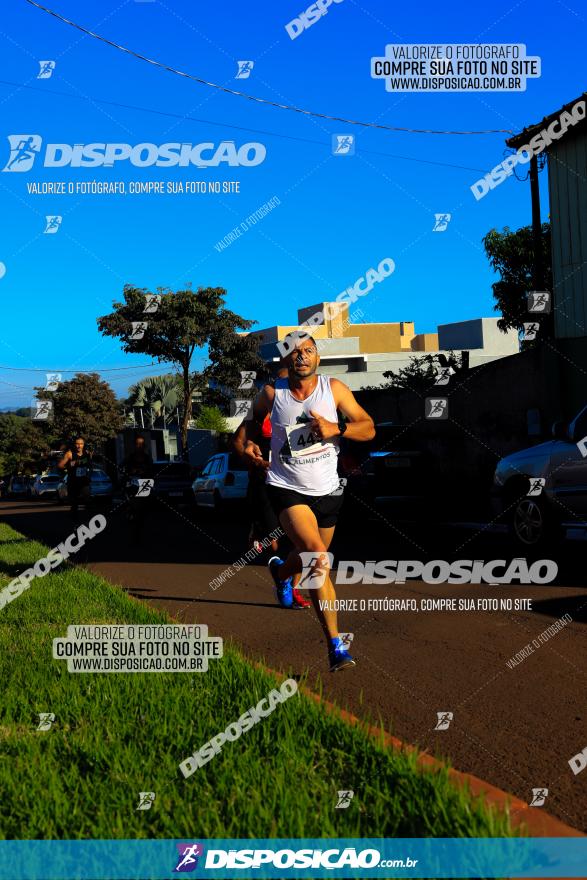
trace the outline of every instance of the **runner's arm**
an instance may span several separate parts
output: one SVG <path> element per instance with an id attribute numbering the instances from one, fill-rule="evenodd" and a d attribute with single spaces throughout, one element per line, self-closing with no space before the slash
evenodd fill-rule
<path id="1" fill-rule="evenodd" d="M 267 466 L 268 462 L 264 462 L 260 448 L 255 441 L 259 438 L 263 421 L 272 408 L 274 397 L 274 390 L 272 386 L 266 385 L 257 396 L 253 404 L 253 418 L 242 423 L 233 436 L 233 447 L 240 456 L 250 463 L 261 466 Z"/>
<path id="2" fill-rule="evenodd" d="M 350 440 L 359 441 L 370 441 L 375 435 L 375 429 L 373 421 L 366 411 L 359 405 L 350 389 L 342 381 L 335 379 L 331 379 L 331 388 L 336 406 L 348 420 L 347 427 L 344 436 Z M 310 412 L 314 417 L 311 430 L 324 440 L 340 435 L 340 429 L 337 423 L 330 422 L 316 413 Z"/>
<path id="3" fill-rule="evenodd" d="M 69 449 L 56 465 L 60 469 L 64 469 L 69 461 L 71 460 L 72 454 Z"/>

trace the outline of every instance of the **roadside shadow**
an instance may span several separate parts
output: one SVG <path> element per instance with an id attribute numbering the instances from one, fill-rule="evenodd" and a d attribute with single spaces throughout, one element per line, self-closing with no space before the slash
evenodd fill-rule
<path id="1" fill-rule="evenodd" d="M 554 598 L 539 600 L 533 599 L 532 604 L 532 611 L 541 614 L 557 619 L 561 617 L 565 614 L 569 614 L 572 618 L 574 622 L 587 623 L 587 594 L 577 596 Z"/>

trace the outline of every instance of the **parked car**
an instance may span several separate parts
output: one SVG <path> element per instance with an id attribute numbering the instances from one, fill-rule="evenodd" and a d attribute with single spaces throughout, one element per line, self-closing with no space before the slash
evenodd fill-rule
<path id="1" fill-rule="evenodd" d="M 12 498 L 21 498 L 23 499 L 27 497 L 27 478 L 23 475 L 17 475 L 10 477 L 8 482 L 7 493 L 7 497 Z"/>
<path id="2" fill-rule="evenodd" d="M 557 421 L 553 426 L 551 440 L 506 456 L 499 461 L 495 471 L 492 497 L 493 513 L 507 517 L 514 536 L 521 545 L 528 547 L 537 546 L 563 536 L 568 528 L 587 529 L 587 406 L 568 425 Z M 545 480 L 542 486 L 536 480 Z"/>
<path id="3" fill-rule="evenodd" d="M 100 502 L 109 504 L 112 500 L 113 494 L 113 484 L 109 476 L 101 469 L 96 468 L 91 471 L 90 480 L 90 501 L 94 503 Z M 66 503 L 67 499 L 67 485 L 68 475 L 66 474 L 59 482 L 57 488 L 57 499 L 60 504 Z"/>
<path id="4" fill-rule="evenodd" d="M 193 503 L 193 495 L 191 489 L 193 474 L 191 465 L 187 462 L 180 462 L 158 461 L 153 466 L 154 484 L 151 495 L 168 504 Z"/>
<path id="5" fill-rule="evenodd" d="M 35 476 L 32 481 L 30 488 L 30 495 L 34 498 L 55 498 L 57 495 L 57 489 L 62 477 L 56 474 L 44 474 Z"/>
<path id="6" fill-rule="evenodd" d="M 201 473 L 194 481 L 192 487 L 195 500 L 197 506 L 212 508 L 217 510 L 221 508 L 225 502 L 245 500 L 248 486 L 248 470 L 246 464 L 234 453 L 220 453 L 213 456 L 208 460 Z"/>

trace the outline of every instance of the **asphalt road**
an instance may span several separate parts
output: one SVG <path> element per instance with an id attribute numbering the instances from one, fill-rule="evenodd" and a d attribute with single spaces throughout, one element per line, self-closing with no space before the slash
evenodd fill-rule
<path id="1" fill-rule="evenodd" d="M 166 610 L 179 621 L 207 623 L 211 634 L 234 640 L 249 657 L 262 660 L 270 667 L 295 674 L 308 671 L 310 686 L 321 680 L 325 696 L 359 716 L 382 724 L 390 733 L 529 802 L 533 788 L 549 788 L 545 809 L 566 823 L 587 832 L 587 770 L 575 775 L 567 762 L 587 746 L 587 592 L 585 571 L 586 543 L 566 544 L 557 560 L 561 576 L 549 586 L 431 585 L 415 579 L 404 585 L 338 585 L 337 596 L 346 600 L 413 599 L 420 610 L 347 610 L 339 612 L 339 630 L 354 633 L 353 650 L 358 667 L 336 675 L 329 674 L 321 631 L 312 611 L 283 611 L 274 602 L 271 581 L 264 565 L 246 565 L 213 590 L 209 584 L 247 551 L 247 519 L 168 508 L 158 501 L 139 547 L 130 543 L 123 509 L 110 513 L 106 530 L 89 544 L 84 564 L 138 597 Z M 347 518 L 332 547 L 336 560 L 430 559 L 509 559 L 520 555 L 503 536 L 481 531 L 420 526 L 416 529 L 392 524 L 354 498 L 346 499 Z M 68 509 L 53 504 L 1 501 L 0 514 L 11 526 L 52 546 L 73 531 Z M 425 610 L 420 603 L 427 599 L 512 600 L 512 610 Z M 566 613 L 573 620 L 560 631 L 542 642 L 539 635 Z M 505 664 L 535 638 L 539 647 L 511 669 Z M 438 712 L 454 713 L 448 729 L 435 731 Z M 515 601 L 530 598 L 531 610 L 515 609 Z M 365 781 L 356 779 L 352 786 L 358 794 Z"/>

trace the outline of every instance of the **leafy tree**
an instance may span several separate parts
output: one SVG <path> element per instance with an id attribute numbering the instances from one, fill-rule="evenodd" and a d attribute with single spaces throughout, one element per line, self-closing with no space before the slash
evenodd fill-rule
<path id="1" fill-rule="evenodd" d="M 97 446 L 116 435 L 123 428 L 124 420 L 114 392 L 108 383 L 100 379 L 98 373 L 78 373 L 71 380 L 61 383 L 55 391 L 50 392 L 44 389 L 36 389 L 40 397 L 53 399 L 53 415 L 52 431 L 65 440 L 71 439 L 77 434 L 81 434 L 90 445 Z"/>
<path id="2" fill-rule="evenodd" d="M 23 471 L 30 472 L 36 472 L 40 469 L 52 446 L 52 435 L 46 426 L 42 427 L 28 418 L 11 414 L 0 416 L 0 472 L 6 474 Z"/>
<path id="3" fill-rule="evenodd" d="M 494 310 L 503 313 L 498 322 L 499 329 L 505 332 L 509 329 L 522 330 L 523 323 L 531 320 L 527 307 L 526 293 L 534 289 L 534 244 L 531 226 L 525 226 L 513 232 L 506 226 L 501 233 L 492 228 L 483 239 L 484 248 L 492 268 L 502 277 L 492 285 L 493 293 L 496 303 Z M 542 261 L 544 269 L 544 281 L 545 289 L 552 291 L 551 239 L 550 224 L 544 223 L 542 227 Z M 544 319 L 541 323 L 541 331 L 538 338 L 542 338 L 550 332 L 550 322 Z"/>
<path id="4" fill-rule="evenodd" d="M 439 370 L 448 368 L 450 372 L 450 382 L 453 383 L 468 370 L 468 358 L 465 353 L 457 354 L 451 351 L 412 357 L 407 367 L 402 368 L 396 372 L 392 371 L 387 371 L 382 374 L 389 381 L 382 387 L 386 389 L 409 390 L 419 393 L 430 391 L 434 387 L 438 379 Z M 377 386 L 371 386 L 363 390 L 374 390 Z M 436 386 L 440 389 L 447 386 Z"/>
<path id="5" fill-rule="evenodd" d="M 228 424 L 218 407 L 203 405 L 196 420 L 196 427 L 202 429 L 206 429 L 219 432 L 227 432 L 229 428 Z"/>
<path id="6" fill-rule="evenodd" d="M 181 383 L 177 375 L 166 375 L 164 376 L 146 377 L 129 389 L 130 395 L 126 402 L 128 406 L 143 408 L 148 411 L 151 428 L 155 427 L 156 420 L 161 419 L 164 428 L 178 406 L 181 395 Z"/>
<path id="7" fill-rule="evenodd" d="M 125 351 L 150 355 L 162 362 L 172 363 L 178 367 L 182 383 L 182 439 L 183 455 L 187 456 L 187 432 L 192 413 L 192 396 L 195 390 L 203 391 L 210 380 L 224 381 L 230 378 L 232 388 L 237 383 L 238 370 L 255 369 L 260 359 L 253 355 L 256 343 L 246 337 L 239 337 L 237 331 L 246 331 L 254 324 L 224 307 L 226 291 L 222 288 L 199 288 L 195 292 L 189 284 L 183 290 L 173 291 L 167 288 L 157 288 L 161 297 L 156 312 L 144 313 L 150 291 L 127 284 L 123 289 L 124 302 L 114 302 L 112 313 L 98 318 L 98 328 L 104 335 L 119 338 Z M 203 372 L 192 372 L 192 360 L 196 349 L 210 348 L 210 363 Z M 133 338 L 132 322 L 142 322 L 144 326 L 142 338 Z M 239 354 L 244 358 L 238 365 L 237 376 L 232 375 Z"/>

